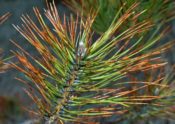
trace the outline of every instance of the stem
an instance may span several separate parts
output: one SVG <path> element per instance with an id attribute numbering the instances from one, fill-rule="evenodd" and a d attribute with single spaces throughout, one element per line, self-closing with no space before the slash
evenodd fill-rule
<path id="1" fill-rule="evenodd" d="M 72 74 L 71 78 L 65 83 L 69 85 L 65 88 L 64 87 L 63 94 L 63 98 L 58 104 L 55 108 L 55 112 L 53 114 L 49 119 L 47 124 L 53 124 L 55 122 L 58 124 L 64 124 L 63 121 L 59 120 L 59 118 L 60 112 L 62 108 L 69 100 L 71 93 L 70 95 L 71 88 L 72 90 L 72 85 L 75 81 L 76 78 L 77 80 L 77 76 L 80 66 L 79 64 L 81 57 L 77 56 L 78 59 L 76 61 Z"/>

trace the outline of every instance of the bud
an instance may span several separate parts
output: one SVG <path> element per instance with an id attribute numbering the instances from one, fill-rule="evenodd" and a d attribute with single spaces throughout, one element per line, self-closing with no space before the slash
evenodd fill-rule
<path id="1" fill-rule="evenodd" d="M 86 51 L 86 49 L 83 41 L 81 41 L 79 42 L 78 51 L 78 56 L 84 57 L 83 56 L 85 55 Z"/>

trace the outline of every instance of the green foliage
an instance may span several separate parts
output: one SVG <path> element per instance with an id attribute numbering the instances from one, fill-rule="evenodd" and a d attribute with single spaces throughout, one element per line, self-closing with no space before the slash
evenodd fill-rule
<path id="1" fill-rule="evenodd" d="M 118 12 L 121 7 L 123 7 L 122 11 L 118 17 L 119 18 L 129 9 L 132 4 L 137 3 L 139 2 L 140 4 L 138 8 L 133 11 L 135 16 L 139 16 L 137 15 L 139 12 L 146 11 L 148 11 L 138 17 L 136 21 L 139 22 L 141 22 L 145 20 L 145 19 L 149 19 L 155 23 L 157 27 L 162 24 L 166 23 L 166 22 L 171 20 L 173 15 L 174 15 L 174 5 L 175 5 L 173 0 L 63 0 L 72 10 L 79 13 L 85 17 L 86 18 L 88 17 L 88 13 L 93 10 L 98 11 L 98 14 L 93 25 L 93 29 L 97 32 L 100 33 L 104 33 L 108 28 L 112 22 L 115 17 L 116 13 Z M 132 25 L 132 23 L 135 23 L 135 21 L 128 19 L 126 23 L 126 26 L 122 26 L 122 29 L 127 26 L 128 27 Z"/>

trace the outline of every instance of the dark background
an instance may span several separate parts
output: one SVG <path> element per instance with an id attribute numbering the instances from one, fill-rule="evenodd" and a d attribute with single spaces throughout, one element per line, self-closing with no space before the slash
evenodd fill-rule
<path id="1" fill-rule="evenodd" d="M 18 81 L 13 78 L 16 77 L 24 76 L 15 70 L 11 69 L 6 73 L 0 74 L 0 121 L 1 119 L 0 124 L 21 124 L 27 120 L 30 120 L 31 115 L 29 115 L 20 108 L 22 106 L 32 106 L 33 104 L 30 99 L 24 92 L 22 89 L 24 85 Z M 6 13 L 6 12 L 10 12 L 12 14 L 8 20 L 2 25 L 0 25 L 0 47 L 4 50 L 3 54 L 3 58 L 7 58 L 11 54 L 10 50 L 14 50 L 16 49 L 14 45 L 9 41 L 9 39 L 13 39 L 25 49 L 28 51 L 32 51 L 32 47 L 27 44 L 26 40 L 13 28 L 12 24 L 16 25 L 20 25 L 22 23 L 21 22 L 20 18 L 22 14 L 27 14 L 31 16 L 34 20 L 36 19 L 34 16 L 33 10 L 32 8 L 38 6 L 36 7 L 40 8 L 41 12 L 43 12 L 43 8 L 45 8 L 45 0 L 0 0 L 0 15 L 2 15 Z M 172 49 L 167 53 L 163 55 L 162 56 L 169 61 L 169 66 L 173 65 L 175 61 L 175 57 L 174 54 L 175 50 L 172 46 Z M 61 1 L 57 1 L 57 7 L 59 10 L 59 12 L 62 16 L 64 13 L 69 16 L 70 11 L 62 4 Z M 170 24 L 172 29 L 174 29 L 164 40 L 162 40 L 160 44 L 169 40 L 175 38 L 175 25 L 175 21 L 173 21 L 168 24 Z M 160 121 L 156 121 L 155 123 L 160 124 L 175 124 L 175 122 L 170 122 L 161 120 L 161 123 Z M 168 71 L 168 67 L 167 65 L 167 69 Z"/>

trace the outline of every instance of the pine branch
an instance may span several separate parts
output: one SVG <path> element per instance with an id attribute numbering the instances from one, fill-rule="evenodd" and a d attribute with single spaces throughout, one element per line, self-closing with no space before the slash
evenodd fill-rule
<path id="1" fill-rule="evenodd" d="M 60 123 L 68 122 L 83 123 L 98 122 L 98 119 L 105 118 L 111 118 L 112 116 L 127 117 L 123 114 L 128 113 L 136 106 L 141 107 L 149 105 L 156 106 L 162 106 L 166 102 L 159 102 L 166 96 L 157 95 L 146 92 L 146 89 L 150 88 L 154 90 L 159 89 L 169 89 L 169 83 L 158 83 L 164 80 L 164 77 L 159 77 L 152 80 L 147 80 L 143 78 L 140 80 L 132 80 L 129 75 L 134 74 L 134 77 L 139 77 L 139 74 L 159 69 L 165 66 L 166 62 L 161 59 L 161 53 L 167 51 L 173 44 L 173 42 L 169 42 L 159 47 L 152 49 L 153 46 L 164 36 L 164 32 L 160 33 L 154 32 L 154 36 L 147 39 L 147 42 L 143 42 L 144 33 L 150 30 L 153 25 L 150 20 L 145 20 L 141 22 L 136 22 L 124 31 L 120 31 L 121 27 L 125 25 L 129 18 L 133 17 L 133 11 L 135 11 L 140 4 L 136 3 L 122 13 L 123 7 L 120 8 L 109 28 L 94 41 L 92 27 L 97 16 L 97 12 L 91 12 L 87 17 L 86 21 L 77 17 L 75 20 L 71 15 L 68 21 L 64 15 L 64 21 L 62 21 L 54 4 L 48 4 L 48 8 L 45 12 L 45 15 L 52 25 L 52 29 L 45 23 L 44 19 L 37 8 L 33 9 L 40 25 L 36 25 L 28 15 L 22 17 L 23 23 L 21 27 L 17 26 L 14 26 L 19 33 L 35 48 L 39 55 L 36 58 L 25 50 L 14 41 L 11 41 L 19 48 L 20 52 L 14 52 L 21 65 L 19 65 L 12 63 L 15 68 L 20 71 L 26 76 L 26 80 L 20 79 L 29 88 L 24 90 L 34 101 L 38 108 L 38 114 L 42 117 L 49 123 L 55 122 Z M 142 14 L 142 12 L 138 12 L 134 18 L 137 20 Z M 170 95 L 175 95 L 172 91 Z M 143 95 L 141 91 L 145 91 Z M 170 98 L 168 101 L 174 100 Z M 86 122 L 82 121 L 86 119 Z"/>

